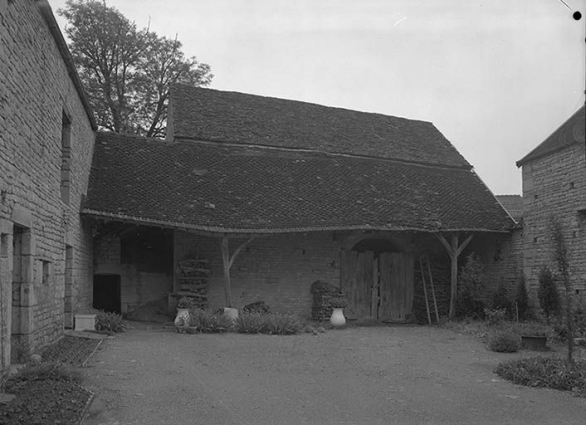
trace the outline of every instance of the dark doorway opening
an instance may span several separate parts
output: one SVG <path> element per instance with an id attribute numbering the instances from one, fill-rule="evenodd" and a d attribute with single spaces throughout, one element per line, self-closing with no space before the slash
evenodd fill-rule
<path id="1" fill-rule="evenodd" d="M 93 290 L 93 308 L 106 311 L 121 314 L 121 279 L 120 275 L 108 274 L 110 275 L 102 274 L 100 275 L 94 275 Z"/>

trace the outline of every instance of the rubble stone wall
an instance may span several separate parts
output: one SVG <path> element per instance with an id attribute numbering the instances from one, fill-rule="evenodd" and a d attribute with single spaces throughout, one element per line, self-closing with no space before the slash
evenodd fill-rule
<path id="1" fill-rule="evenodd" d="M 82 196 L 86 193 L 93 149 L 94 136 L 90 121 L 55 40 L 36 2 L 32 0 L 13 1 L 0 0 L 0 119 L 0 252 L 1 314 L 0 335 L 2 371 L 11 363 L 11 356 L 37 350 L 61 337 L 65 326 L 71 326 L 73 314 L 91 304 L 91 231 L 79 216 Z M 70 121 L 70 146 L 65 155 L 62 147 L 63 117 L 65 113 Z M 62 170 L 64 155 L 67 169 L 68 204 L 62 200 Z"/>
<path id="2" fill-rule="evenodd" d="M 535 304 L 538 284 L 538 274 L 541 267 L 547 266 L 555 270 L 553 259 L 553 244 L 551 238 L 550 218 L 552 214 L 562 225 L 569 253 L 571 281 L 575 289 L 582 293 L 586 290 L 586 165 L 584 144 L 577 143 L 544 157 L 529 162 L 522 166 L 523 180 L 523 197 L 524 205 L 523 270 L 531 296 Z"/>

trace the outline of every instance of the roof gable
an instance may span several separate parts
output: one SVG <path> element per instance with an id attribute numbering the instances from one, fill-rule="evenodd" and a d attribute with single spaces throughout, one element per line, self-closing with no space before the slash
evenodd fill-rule
<path id="1" fill-rule="evenodd" d="M 340 155 L 265 149 L 256 147 L 185 141 L 173 143 L 111 133 L 98 133 L 88 196 L 83 212 L 94 216 L 214 232 L 247 233 L 276 233 L 305 231 L 358 229 L 440 231 L 455 230 L 506 231 L 513 223 L 496 199 L 473 172 L 465 169 L 432 167 L 387 160 L 377 160 Z"/>
<path id="2" fill-rule="evenodd" d="M 578 110 L 572 116 L 553 132 L 550 136 L 524 157 L 520 160 L 516 162 L 517 168 L 531 161 L 545 156 L 576 143 L 585 143 L 585 136 L 586 118 L 585 107 L 583 106 Z"/>
<path id="3" fill-rule="evenodd" d="M 432 123 L 378 114 L 361 112 L 296 101 L 202 88 L 176 84 L 171 89 L 170 113 L 173 118 L 168 139 L 190 139 L 258 145 L 375 157 L 471 169 L 470 165 Z"/>

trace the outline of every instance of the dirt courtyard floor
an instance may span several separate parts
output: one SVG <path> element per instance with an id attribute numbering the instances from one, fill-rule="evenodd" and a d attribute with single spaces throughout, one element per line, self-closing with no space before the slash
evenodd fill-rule
<path id="1" fill-rule="evenodd" d="M 502 380 L 492 372 L 500 360 L 535 354 L 530 352 L 511 354 L 492 353 L 472 337 L 430 327 L 367 327 L 330 331 L 317 335 L 279 336 L 230 334 L 218 335 L 198 335 L 178 334 L 168 329 L 141 326 L 106 340 L 88 364 L 86 385 L 97 394 L 85 420 L 84 425 L 112 424 L 182 424 L 222 425 L 239 424 L 555 424 L 584 424 L 586 420 L 586 399 L 553 390 L 521 387 Z"/>

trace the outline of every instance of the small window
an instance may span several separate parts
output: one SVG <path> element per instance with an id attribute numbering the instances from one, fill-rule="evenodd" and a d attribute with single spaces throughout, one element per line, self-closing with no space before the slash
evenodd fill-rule
<path id="1" fill-rule="evenodd" d="M 0 256 L 8 256 L 8 250 L 9 244 L 8 239 L 9 241 L 9 235 L 7 234 L 1 234 L 0 237 Z"/>
<path id="2" fill-rule="evenodd" d="M 67 114 L 63 110 L 62 121 L 61 146 L 61 200 L 68 205 L 70 201 L 71 173 L 71 120 Z"/>
<path id="3" fill-rule="evenodd" d="M 49 261 L 42 260 L 42 284 L 44 285 L 48 285 L 50 284 L 51 274 L 51 262 Z"/>

